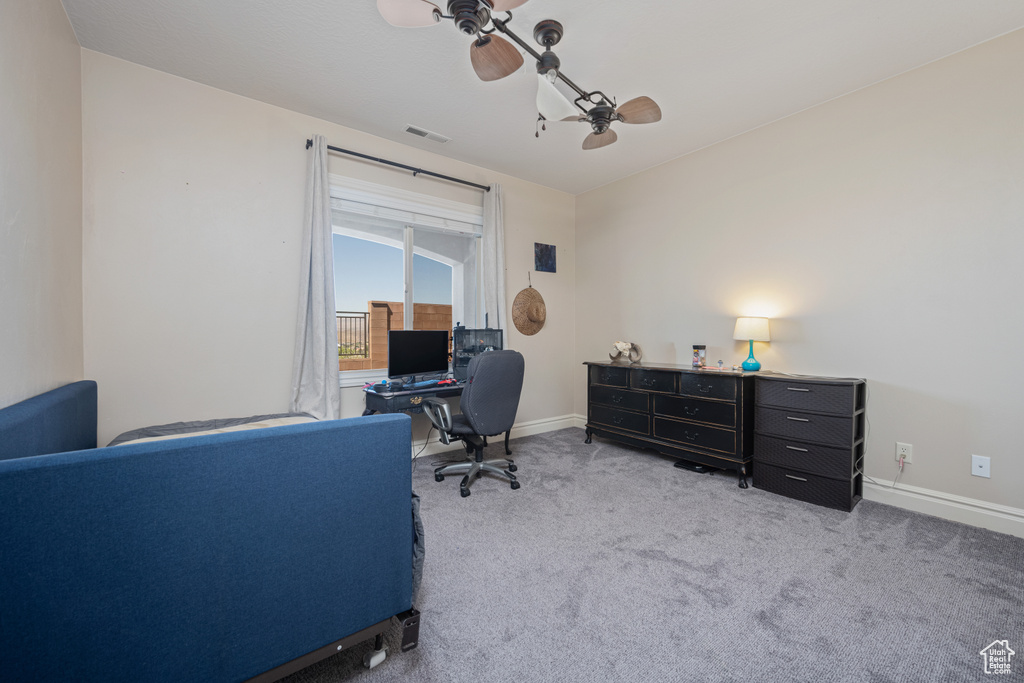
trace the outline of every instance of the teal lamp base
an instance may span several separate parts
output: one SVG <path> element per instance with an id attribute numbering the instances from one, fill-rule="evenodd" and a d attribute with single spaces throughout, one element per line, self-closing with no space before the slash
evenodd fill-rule
<path id="1" fill-rule="evenodd" d="M 753 340 L 749 340 L 749 356 L 742 364 L 743 371 L 759 371 L 762 365 L 754 358 L 753 347 Z"/>

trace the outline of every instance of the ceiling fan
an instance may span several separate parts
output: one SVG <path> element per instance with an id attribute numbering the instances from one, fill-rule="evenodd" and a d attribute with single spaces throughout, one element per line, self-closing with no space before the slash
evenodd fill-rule
<path id="1" fill-rule="evenodd" d="M 528 0 L 447 0 L 447 15 L 436 5 L 426 0 L 377 0 L 378 10 L 387 22 L 398 27 L 422 27 L 435 25 L 443 19 L 450 19 L 462 33 L 476 37 L 470 48 L 470 60 L 476 74 L 484 81 L 498 80 L 512 74 L 524 64 L 523 55 L 497 32 L 506 35 L 537 60 L 538 87 L 537 106 L 541 120 L 588 122 L 593 131 L 583 142 L 583 150 L 597 149 L 614 143 L 618 136 L 610 126 L 615 122 L 634 124 L 651 123 L 661 120 L 661 110 L 650 97 L 637 97 L 620 105 L 600 91 L 587 92 L 578 86 L 560 71 L 560 61 L 551 48 L 561 40 L 564 28 L 556 20 L 543 20 L 534 27 L 534 39 L 545 48 L 541 55 L 507 27 L 512 18 L 511 10 L 523 5 Z M 561 80 L 579 96 L 571 102 L 555 87 L 556 80 Z M 494 16 L 494 12 L 505 12 L 504 20 Z"/>

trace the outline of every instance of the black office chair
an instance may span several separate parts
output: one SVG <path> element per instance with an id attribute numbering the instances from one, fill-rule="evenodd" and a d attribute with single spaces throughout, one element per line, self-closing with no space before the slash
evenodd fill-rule
<path id="1" fill-rule="evenodd" d="M 445 475 L 464 474 L 459 490 L 463 497 L 469 496 L 471 483 L 485 472 L 507 477 L 513 490 L 521 487 L 513 473 L 517 468 L 512 459 L 483 460 L 483 450 L 486 445 L 486 437 L 498 435 L 511 429 L 514 423 L 523 383 L 525 363 L 521 353 L 510 350 L 484 352 L 470 361 L 467 374 L 468 378 L 461 399 L 461 414 L 453 416 L 447 402 L 436 398 L 424 399 L 423 406 L 426 414 L 439 431 L 441 443 L 448 444 L 455 440 L 463 440 L 467 453 L 476 456 L 465 462 L 435 468 L 435 481 L 443 481 Z"/>

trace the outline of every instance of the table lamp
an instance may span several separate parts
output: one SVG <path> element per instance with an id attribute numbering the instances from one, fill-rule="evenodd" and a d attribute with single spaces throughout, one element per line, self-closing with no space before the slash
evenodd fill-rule
<path id="1" fill-rule="evenodd" d="M 739 317 L 736 322 L 734 333 L 734 340 L 749 341 L 749 358 L 741 364 L 744 371 L 758 371 L 762 365 L 754 358 L 753 347 L 753 341 L 770 342 L 769 323 L 768 318 L 758 317 Z"/>

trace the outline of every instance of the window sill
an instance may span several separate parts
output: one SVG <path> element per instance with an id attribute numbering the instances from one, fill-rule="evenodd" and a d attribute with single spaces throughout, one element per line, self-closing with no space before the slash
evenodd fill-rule
<path id="1" fill-rule="evenodd" d="M 352 388 L 357 387 L 362 388 L 366 383 L 380 381 L 387 378 L 387 369 L 371 369 L 369 370 L 359 370 L 339 371 L 339 388 Z"/>

